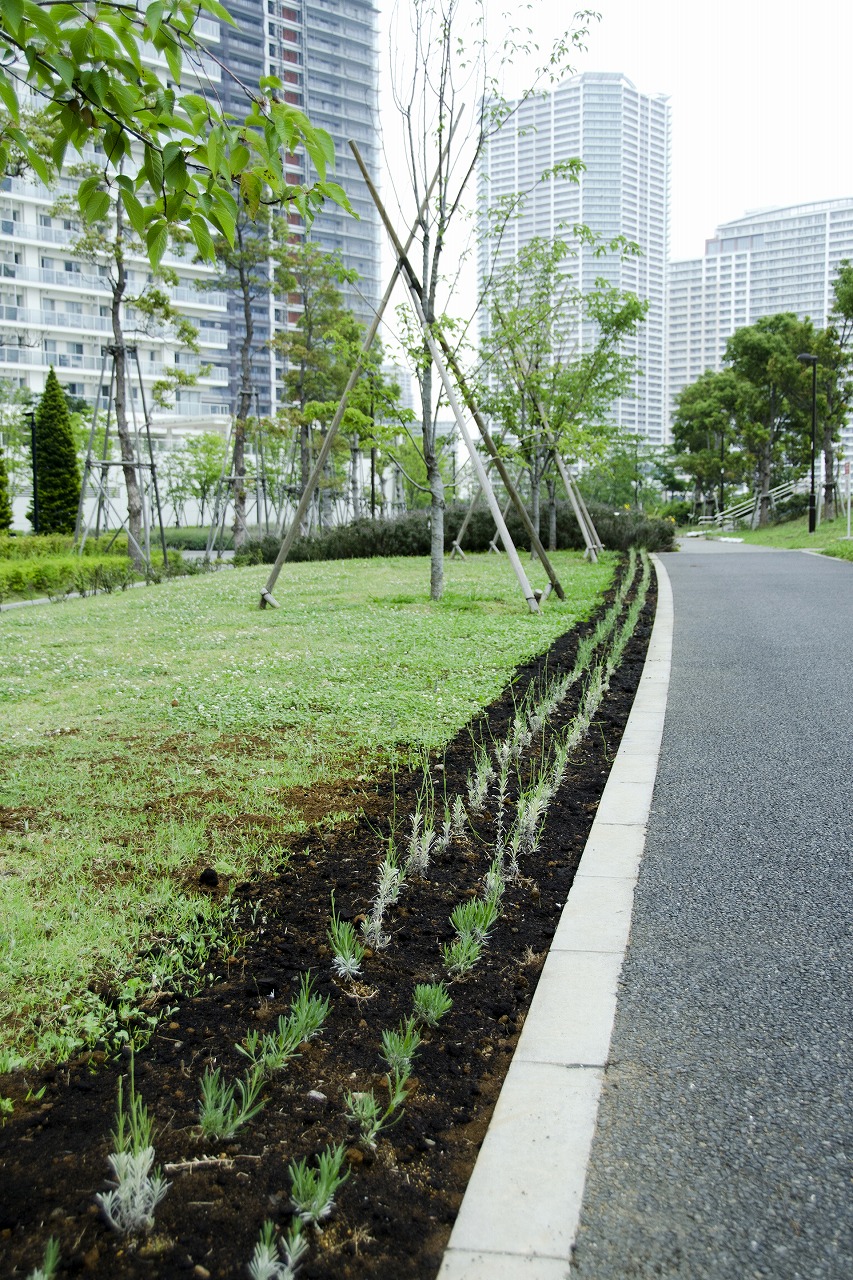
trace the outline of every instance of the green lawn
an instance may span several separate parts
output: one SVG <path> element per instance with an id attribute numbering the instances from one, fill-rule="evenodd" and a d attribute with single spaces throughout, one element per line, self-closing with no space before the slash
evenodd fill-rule
<path id="1" fill-rule="evenodd" d="M 807 515 L 775 526 L 771 525 L 763 529 L 750 530 L 743 526 L 733 531 L 722 533 L 703 531 L 709 538 L 720 537 L 738 537 L 746 543 L 776 547 L 783 549 L 814 549 L 839 558 L 853 559 L 853 543 L 846 542 L 847 524 L 846 514 L 833 521 L 822 522 L 813 534 L 809 534 Z"/>
<path id="2" fill-rule="evenodd" d="M 240 877 L 281 857 L 289 836 L 305 827 L 302 805 L 291 790 L 369 777 L 389 762 L 441 746 L 506 684 L 513 668 L 591 612 L 612 579 L 616 557 L 605 553 L 596 567 L 569 551 L 553 556 L 568 599 L 549 598 L 541 616 L 530 616 L 505 556 L 471 556 L 446 563 L 447 592 L 440 604 L 429 602 L 427 561 L 407 559 L 288 564 L 275 591 L 282 609 L 260 611 L 256 604 L 268 571 L 264 566 L 172 581 L 123 593 L 0 613 L 0 1072 L 11 1051 L 61 1057 L 75 1048 L 145 1024 L 145 993 L 165 980 L 164 967 L 203 967 L 205 951 L 229 935 L 228 908 L 216 908 L 193 889 L 199 869 L 210 862 L 225 876 Z M 125 1011 L 118 1020 L 93 990 L 124 983 Z M 545 575 L 535 564 L 529 573 L 534 586 L 545 586 Z"/>

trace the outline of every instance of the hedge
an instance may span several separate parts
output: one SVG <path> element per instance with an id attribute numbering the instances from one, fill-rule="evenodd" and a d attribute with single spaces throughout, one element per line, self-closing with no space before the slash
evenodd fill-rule
<path id="1" fill-rule="evenodd" d="M 374 556 L 417 556 L 430 554 L 429 513 L 420 509 L 395 518 L 372 521 L 364 519 L 296 539 L 289 555 L 291 561 L 367 558 Z M 609 549 L 626 550 L 632 545 L 652 551 L 665 551 L 674 549 L 675 525 L 672 520 L 655 518 L 633 510 L 616 510 L 597 504 L 590 504 L 590 513 L 604 546 Z M 464 551 L 486 551 L 495 532 L 494 522 L 487 509 L 477 509 L 469 523 L 462 546 Z M 278 538 L 270 536 L 251 540 L 235 553 L 234 561 L 236 565 L 273 563 L 281 544 Z M 557 545 L 559 549 L 584 549 L 584 542 L 569 503 L 557 502 Z M 445 512 L 445 550 L 450 551 L 466 514 L 467 506 L 454 503 Z M 512 509 L 507 517 L 507 525 L 514 542 L 521 547 L 529 547 L 529 539 L 518 513 Z M 543 512 L 541 535 L 547 543 L 547 512 Z"/>
<path id="2" fill-rule="evenodd" d="M 184 561 L 179 555 L 170 556 L 167 571 L 163 570 L 162 557 L 152 557 L 152 568 L 146 573 L 136 571 L 127 556 L 97 555 L 83 556 L 67 554 L 56 556 L 43 556 L 12 560 L 0 560 L 0 602 L 13 597 L 28 599 L 41 596 L 60 599 L 73 592 L 83 596 L 126 589 L 138 581 L 160 582 L 164 578 L 193 575 L 203 571 L 202 566 Z"/>

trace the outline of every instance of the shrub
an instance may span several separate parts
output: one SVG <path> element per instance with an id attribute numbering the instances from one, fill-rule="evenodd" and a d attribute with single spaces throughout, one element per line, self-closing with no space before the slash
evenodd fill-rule
<path id="1" fill-rule="evenodd" d="M 51 366 L 35 416 L 36 468 L 38 487 L 39 531 L 47 533 L 69 533 L 74 531 L 80 497 L 80 476 L 67 402 L 54 371 Z"/>
<path id="2" fill-rule="evenodd" d="M 392 519 L 375 520 L 363 519 L 295 540 L 288 559 L 294 562 L 379 556 L 424 556 L 430 553 L 429 512 L 413 511 Z M 637 511 L 615 510 L 592 503 L 590 512 L 604 546 L 609 549 L 626 550 L 632 545 L 655 551 L 673 549 L 675 525 L 668 519 L 659 519 Z M 486 551 L 495 532 L 492 516 L 485 507 L 474 512 L 465 534 L 463 551 Z M 236 565 L 273 563 L 279 551 L 280 539 L 268 536 L 250 541 L 233 557 Z M 584 542 L 569 503 L 557 502 L 557 544 L 560 549 L 583 550 Z M 445 550 L 450 551 L 464 519 L 467 506 L 455 503 L 445 512 Z M 512 509 L 507 516 L 507 527 L 517 546 L 528 547 L 529 541 L 519 514 Z M 542 522 L 543 532 L 546 527 L 546 516 Z"/>
<path id="3" fill-rule="evenodd" d="M 9 497 L 8 473 L 4 454 L 0 449 L 0 533 L 8 531 L 11 527 L 13 516 L 12 506 Z"/>
<path id="4" fill-rule="evenodd" d="M 809 495 L 795 493 L 788 498 L 776 504 L 771 515 L 771 523 L 778 524 L 787 522 L 803 516 L 809 511 Z"/>

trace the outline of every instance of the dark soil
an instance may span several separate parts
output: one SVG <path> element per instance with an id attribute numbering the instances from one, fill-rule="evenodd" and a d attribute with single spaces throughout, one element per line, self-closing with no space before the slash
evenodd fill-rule
<path id="1" fill-rule="evenodd" d="M 373 1087 L 385 1097 L 380 1033 L 411 1013 L 413 985 L 443 978 L 440 945 L 454 936 L 448 917 L 455 904 L 478 891 L 488 865 L 492 819 L 477 820 L 470 841 L 458 842 L 429 868 L 428 879 L 410 882 L 390 914 L 392 945 L 364 960 L 362 979 L 354 985 L 333 977 L 326 937 L 331 890 L 342 917 L 357 921 L 373 897 L 377 862 L 395 813 L 401 836 L 422 778 L 409 775 L 383 778 L 364 800 L 364 814 L 329 833 L 321 823 L 294 843 L 292 857 L 278 874 L 235 889 L 249 933 L 245 946 L 216 965 L 215 983 L 179 1006 L 136 1058 L 136 1084 L 155 1118 L 157 1163 L 164 1166 L 211 1156 L 221 1161 L 206 1169 L 167 1172 L 171 1184 L 150 1237 L 131 1244 L 111 1233 L 93 1200 L 107 1189 L 117 1078 L 127 1062 L 102 1062 L 100 1053 L 47 1070 L 0 1078 L 0 1094 L 14 1098 L 14 1111 L 0 1131 L 0 1273 L 24 1277 L 40 1263 L 50 1234 L 61 1243 L 60 1275 L 106 1277 L 243 1277 L 265 1218 L 285 1228 L 290 1218 L 288 1162 L 344 1142 L 351 1174 L 299 1274 L 305 1280 L 434 1280 L 588 833 L 640 679 L 654 608 L 651 592 L 636 635 L 550 810 L 539 849 L 524 865 L 524 879 L 507 885 L 503 912 L 480 964 L 450 987 L 453 1009 L 420 1046 L 404 1115 L 380 1137 L 376 1151 L 364 1150 L 346 1123 L 344 1094 Z M 247 1065 L 234 1048 L 251 1027 L 271 1029 L 309 969 L 332 1007 L 322 1033 L 266 1087 L 266 1108 L 229 1143 L 197 1137 L 198 1081 L 208 1063 L 219 1064 L 230 1079 Z M 514 683 L 474 724 L 457 736 L 433 770 L 437 795 L 462 793 L 473 762 L 472 738 L 504 737 L 529 683 L 571 669 L 581 628 L 559 639 L 545 655 L 518 670 Z M 576 712 L 580 683 L 554 719 L 563 724 Z M 341 809 L 339 798 L 328 796 L 329 809 Z"/>

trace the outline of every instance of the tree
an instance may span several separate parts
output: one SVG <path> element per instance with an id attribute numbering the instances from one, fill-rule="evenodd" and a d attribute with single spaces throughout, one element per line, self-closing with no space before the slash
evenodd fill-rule
<path id="1" fill-rule="evenodd" d="M 853 265 L 847 260 L 842 260 L 833 283 L 833 302 L 827 328 L 817 334 L 813 353 L 818 357 L 817 379 L 821 397 L 820 420 L 822 426 L 820 444 L 824 458 L 824 517 L 832 520 L 836 514 L 835 448 L 842 428 L 845 424 L 853 393 Z"/>
<path id="2" fill-rule="evenodd" d="M 272 339 L 271 345 L 284 359 L 283 383 L 288 406 L 284 416 L 299 435 L 300 473 L 300 493 L 307 487 L 312 465 L 311 426 L 330 420 L 345 386 L 360 343 L 360 326 L 344 303 L 340 285 L 355 282 L 357 275 L 344 267 L 338 255 L 326 253 L 308 239 L 284 239 L 279 242 L 275 267 L 275 288 L 297 314 L 296 320 Z M 321 489 L 321 512 L 328 498 L 328 487 Z M 351 422 L 354 410 L 347 409 Z"/>
<path id="3" fill-rule="evenodd" d="M 804 395 L 804 369 L 796 358 L 798 353 L 811 352 L 816 335 L 810 321 L 800 321 L 790 312 L 758 318 L 755 324 L 738 329 L 727 342 L 724 359 L 737 378 L 737 414 L 741 443 L 754 467 L 760 526 L 766 525 L 770 517 L 770 489 L 779 467 L 802 470 L 809 456 L 810 435 L 809 398 Z"/>
<path id="4" fill-rule="evenodd" d="M 129 320 L 136 333 L 168 332 L 176 343 L 197 352 L 197 329 L 172 306 L 166 287 L 177 283 L 176 272 L 161 265 L 134 295 L 128 293 L 128 258 L 142 252 L 141 244 L 126 220 L 124 201 L 113 199 L 108 189 L 103 190 L 106 200 L 101 217 L 83 223 L 70 247 L 76 256 L 105 272 L 110 290 L 115 425 L 127 496 L 129 552 L 136 566 L 142 567 L 143 494 L 140 487 L 136 441 L 131 421 L 132 383 L 131 354 L 126 335 Z M 191 385 L 198 375 L 170 365 L 153 387 L 154 404 L 165 404 L 175 387 Z M 68 217 L 70 211 L 65 200 L 60 200 L 54 208 Z"/>
<path id="5" fill-rule="evenodd" d="M 77 457 L 66 400 L 52 366 L 46 380 L 45 388 L 36 411 L 35 426 L 36 458 L 36 474 L 38 490 L 38 520 L 40 533 L 70 533 L 74 531 L 79 504 L 81 483 Z M 28 518 L 33 520 L 33 510 L 28 513 Z"/>
<path id="6" fill-rule="evenodd" d="M 719 511 L 725 508 L 726 488 L 742 482 L 746 473 L 747 457 L 742 448 L 739 416 L 742 390 L 737 375 L 731 369 L 718 372 L 708 371 L 680 391 L 677 397 L 672 427 L 673 443 L 678 465 L 693 481 L 693 510 L 704 510 L 706 504 L 716 502 Z"/>
<path id="7" fill-rule="evenodd" d="M 407 0 L 396 8 L 397 23 L 409 25 L 410 39 L 407 49 L 398 39 L 393 94 L 404 133 L 408 178 L 416 214 L 416 242 L 409 259 L 418 266 L 418 300 L 428 326 L 442 321 L 442 297 L 453 292 L 453 282 L 443 280 L 445 252 L 452 227 L 464 218 L 466 191 L 485 143 L 512 115 L 514 108 L 501 96 L 499 78 L 504 69 L 533 48 L 530 35 L 511 28 L 497 47 L 490 46 L 486 33 L 485 0 L 474 0 L 473 13 L 458 0 Z M 430 594 L 436 600 L 443 591 L 444 523 L 445 498 L 437 426 L 437 396 L 429 347 L 421 332 L 408 349 L 419 387 L 422 453 L 430 490 L 431 552 Z M 569 71 L 568 57 L 573 48 L 581 45 L 586 34 L 585 15 L 579 15 L 581 25 L 558 41 L 520 100 L 525 101 L 544 81 L 554 85 Z M 489 221 L 489 230 L 499 232 L 514 210 L 506 204 Z M 425 199 L 434 174 L 438 174 L 430 199 Z M 465 114 L 463 92 L 470 108 Z"/>
<path id="8" fill-rule="evenodd" d="M 623 354 L 622 345 L 643 320 L 648 306 L 600 278 L 586 294 L 570 271 L 576 250 L 564 240 L 532 239 L 498 275 L 489 296 L 489 332 L 481 345 L 482 383 L 479 397 L 482 408 L 500 424 L 505 443 L 528 471 L 533 523 L 538 535 L 540 522 L 540 486 L 555 447 L 568 458 L 588 462 L 601 458 L 616 429 L 609 415 L 614 401 L 626 391 L 635 368 L 634 358 Z M 599 252 L 633 254 L 637 249 L 620 238 L 606 243 L 584 230 L 581 237 Z"/>
<path id="9" fill-rule="evenodd" d="M 13 380 L 2 378 L 0 382 L 0 445 L 5 453 L 10 499 L 21 496 L 29 490 L 32 475 L 31 452 L 31 433 L 29 417 L 34 401 L 33 394 L 29 388 L 19 386 Z"/>
<path id="10" fill-rule="evenodd" d="M 85 7 L 42 0 L 9 0 L 0 7 L 0 101 L 8 114 L 0 124 L 0 172 L 17 149 L 46 184 L 51 178 L 43 157 L 22 127 L 24 110 L 31 94 L 42 107 L 53 137 L 52 162 L 61 171 L 69 146 L 82 155 L 85 145 L 98 144 L 104 157 L 103 171 L 80 184 L 77 201 L 86 221 L 102 221 L 111 196 L 118 196 L 128 221 L 144 242 L 152 265 L 158 267 L 172 226 L 184 224 L 204 258 L 214 257 L 211 229 L 232 240 L 239 200 L 253 217 L 263 203 L 289 205 L 308 220 L 326 198 L 349 207 L 342 189 L 325 178 L 335 150 L 327 132 L 313 127 L 302 112 L 285 102 L 281 81 L 266 76 L 255 90 L 244 85 L 194 33 L 199 13 L 230 23 L 234 22 L 218 0 L 173 0 L 136 7 L 107 0 L 89 0 Z M 241 117 L 226 113 L 205 68 L 211 59 L 238 88 L 247 108 Z M 301 147 L 308 153 L 317 175 L 315 183 L 293 186 L 285 176 L 285 157 Z M 171 85 L 164 84 L 149 54 L 152 49 L 167 61 Z M 207 92 L 186 91 L 181 87 L 185 65 Z M 150 188 L 150 199 L 139 199 L 144 186 Z"/>
<path id="11" fill-rule="evenodd" d="M 13 520 L 13 511 L 9 495 L 9 486 L 8 475 L 5 458 L 2 450 L 0 450 L 0 532 L 9 533 Z"/>

